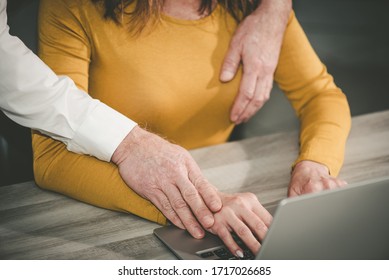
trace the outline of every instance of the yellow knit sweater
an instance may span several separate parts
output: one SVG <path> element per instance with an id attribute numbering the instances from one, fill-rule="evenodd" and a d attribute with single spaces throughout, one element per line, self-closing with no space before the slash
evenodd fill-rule
<path id="1" fill-rule="evenodd" d="M 241 73 L 230 83 L 221 83 L 218 78 L 223 59 L 236 26 L 235 21 L 218 6 L 211 15 L 200 20 L 180 20 L 163 15 L 160 22 L 137 37 L 130 36 L 128 29 L 102 17 L 103 9 L 88 0 L 42 0 L 40 5 L 39 36 L 39 55 L 57 74 L 70 76 L 81 89 L 149 129 L 188 149 L 222 143 L 227 140 L 233 128 L 229 118 L 231 107 L 238 91 Z M 301 121 L 300 154 L 296 161 L 311 160 L 325 164 L 333 175 L 337 175 L 343 161 L 345 143 L 350 127 L 350 114 L 346 99 L 314 52 L 292 12 L 285 34 L 275 79 L 290 101 Z M 135 194 L 120 178 L 116 166 L 85 155 L 79 155 L 69 152 L 63 144 L 33 132 L 34 167 L 35 179 L 39 186 L 62 193 L 91 204 L 110 209 L 132 213 L 160 223 L 165 223 L 166 219 L 151 203 Z"/>

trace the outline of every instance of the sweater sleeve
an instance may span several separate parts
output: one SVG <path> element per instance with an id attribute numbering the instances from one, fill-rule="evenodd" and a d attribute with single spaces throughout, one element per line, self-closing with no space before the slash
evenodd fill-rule
<path id="1" fill-rule="evenodd" d="M 97 160 L 96 158 L 85 155 L 81 155 L 69 152 L 63 144 L 42 135 L 37 132 L 33 132 L 34 175 L 36 182 L 40 187 L 62 193 L 81 201 L 100 207 L 134 214 L 159 223 L 166 223 L 166 219 L 155 206 L 135 193 L 131 188 L 127 186 L 121 178 L 117 168 L 114 164 Z M 77 5 L 77 1 L 47 0 L 42 0 L 40 7 L 39 36 L 39 52 L 42 59 L 58 74 L 66 74 L 74 80 L 77 86 L 85 91 L 88 91 L 88 75 L 91 49 L 87 34 L 83 28 L 82 20 L 77 12 L 84 7 Z M 98 128 L 99 123 L 92 124 L 92 129 Z"/>
<path id="2" fill-rule="evenodd" d="M 286 95 L 295 111 L 300 121 L 300 153 L 294 164 L 304 160 L 309 160 L 324 164 L 328 167 L 331 175 L 337 176 L 343 163 L 345 150 L 345 146 L 351 125 L 350 111 L 346 97 L 342 91 L 335 84 L 333 79 L 314 51 L 293 12 L 292 12 L 284 35 L 284 39 L 280 55 L 279 62 L 275 75 L 275 80 Z"/>

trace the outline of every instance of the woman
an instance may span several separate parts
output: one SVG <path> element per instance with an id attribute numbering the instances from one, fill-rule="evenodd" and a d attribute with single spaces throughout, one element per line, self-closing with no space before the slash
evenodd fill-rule
<path id="1" fill-rule="evenodd" d="M 223 83 L 218 80 L 220 68 L 230 40 L 239 20 L 256 8 L 257 1 L 156 1 L 157 5 L 149 6 L 150 1 L 42 0 L 40 11 L 40 56 L 56 73 L 69 75 L 79 87 L 148 129 L 188 149 L 226 142 L 234 126 L 229 118 L 230 110 L 237 93 L 241 74 L 237 75 L 231 82 Z M 331 188 L 344 184 L 336 178 L 343 161 L 344 147 L 350 126 L 350 115 L 346 99 L 312 49 L 292 12 L 285 34 L 275 79 L 290 101 L 301 121 L 300 154 L 295 163 L 289 190 L 290 195 L 313 191 L 316 185 L 312 181 L 324 182 L 324 188 Z M 115 166 L 100 162 L 91 157 L 75 155 L 69 152 L 59 143 L 35 133 L 33 137 L 35 178 L 39 186 L 66 194 L 77 199 L 102 207 L 132 213 L 163 224 L 167 221 L 154 206 L 131 190 L 120 178 Z M 231 237 L 229 231 L 234 229 L 252 251 L 257 251 L 260 245 L 257 240 L 263 238 L 271 221 L 271 217 L 252 194 L 239 194 L 229 195 L 220 193 L 223 204 L 222 210 L 215 214 L 215 223 L 209 230 L 220 236 L 232 252 L 241 257 L 242 251 Z"/>

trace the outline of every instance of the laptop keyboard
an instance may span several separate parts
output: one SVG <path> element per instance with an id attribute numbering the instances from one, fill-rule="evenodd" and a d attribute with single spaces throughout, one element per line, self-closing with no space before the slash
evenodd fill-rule
<path id="1" fill-rule="evenodd" d="M 238 245 L 244 250 L 243 255 L 244 253 L 244 257 L 242 258 L 237 257 L 232 254 L 225 246 L 220 246 L 197 252 L 196 254 L 200 257 L 204 259 L 210 259 L 231 260 L 246 260 L 253 259 L 256 257 L 254 255 L 251 251 L 240 244 Z"/>

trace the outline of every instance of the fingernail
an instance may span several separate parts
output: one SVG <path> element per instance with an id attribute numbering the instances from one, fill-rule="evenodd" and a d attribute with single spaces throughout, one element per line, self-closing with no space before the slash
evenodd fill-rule
<path id="1" fill-rule="evenodd" d="M 220 76 L 220 80 L 224 82 L 226 82 L 232 80 L 234 76 L 234 73 L 230 71 L 226 70 L 222 71 L 222 72 Z"/>
<path id="2" fill-rule="evenodd" d="M 239 118 L 239 114 L 235 114 L 237 115 L 233 115 L 231 118 L 231 121 L 237 125 L 240 124 Z"/>
<path id="3" fill-rule="evenodd" d="M 235 252 L 236 254 L 239 258 L 243 258 L 244 256 L 243 252 L 240 250 L 238 250 Z"/>
<path id="4" fill-rule="evenodd" d="M 203 235 L 203 231 L 198 227 L 195 227 L 194 232 L 195 238 L 201 238 L 205 235 Z"/>

